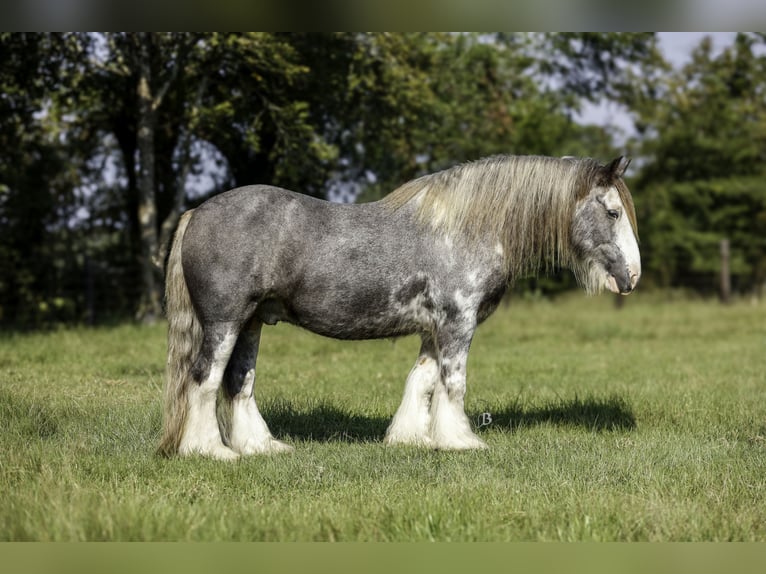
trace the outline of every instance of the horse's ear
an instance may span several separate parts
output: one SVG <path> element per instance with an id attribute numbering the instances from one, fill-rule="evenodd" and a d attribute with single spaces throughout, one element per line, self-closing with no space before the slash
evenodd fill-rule
<path id="1" fill-rule="evenodd" d="M 629 165 L 631 161 L 631 159 L 624 156 L 620 156 L 612 161 L 606 168 L 606 170 L 612 177 L 619 178 L 623 176 Z"/>

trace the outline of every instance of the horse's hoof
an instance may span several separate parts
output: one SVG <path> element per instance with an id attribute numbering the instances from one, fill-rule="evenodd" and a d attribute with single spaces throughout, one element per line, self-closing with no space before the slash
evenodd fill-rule
<path id="1" fill-rule="evenodd" d="M 433 441 L 429 436 L 415 435 L 402 436 L 386 435 L 383 441 L 386 446 L 408 446 L 426 448 L 433 448 Z"/>
<path id="2" fill-rule="evenodd" d="M 294 447 L 286 443 L 273 438 L 270 438 L 270 447 L 268 452 L 273 453 L 287 453 L 292 452 L 296 449 Z"/>
<path id="3" fill-rule="evenodd" d="M 465 437 L 460 440 L 450 441 L 444 441 L 434 444 L 433 447 L 437 450 L 464 451 L 469 450 L 482 450 L 490 448 L 485 442 L 476 436 L 471 437 Z"/>
<path id="4" fill-rule="evenodd" d="M 275 454 L 291 452 L 295 450 L 293 446 L 278 440 L 270 436 L 266 441 L 248 442 L 242 445 L 234 445 L 234 449 L 242 455 L 248 456 L 252 455 Z"/>
<path id="5" fill-rule="evenodd" d="M 235 461 L 241 456 L 233 450 L 223 445 L 217 446 L 197 447 L 182 447 L 179 451 L 179 455 L 184 456 L 189 456 L 198 455 L 224 461 Z"/>

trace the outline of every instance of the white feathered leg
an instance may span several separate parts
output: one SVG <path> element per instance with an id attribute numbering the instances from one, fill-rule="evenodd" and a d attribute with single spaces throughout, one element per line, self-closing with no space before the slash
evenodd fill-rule
<path id="1" fill-rule="evenodd" d="M 233 450 L 243 455 L 264 454 L 291 451 L 293 447 L 276 439 L 272 435 L 257 406 L 254 394 L 256 361 L 260 339 L 261 323 L 251 326 L 241 334 L 226 374 L 227 395 L 231 397 L 231 417 L 229 443 Z"/>
<path id="2" fill-rule="evenodd" d="M 388 445 L 404 444 L 422 446 L 431 446 L 431 439 L 429 435 L 431 399 L 438 379 L 438 367 L 433 342 L 424 339 L 418 359 L 409 374 L 407 379 L 402 401 L 389 426 L 384 441 Z"/>
<path id="3" fill-rule="evenodd" d="M 205 334 L 201 351 L 194 368 L 199 370 L 204 378 L 201 383 L 192 382 L 188 392 L 188 408 L 179 448 L 179 455 L 199 454 L 223 460 L 230 460 L 238 458 L 238 454 L 224 445 L 217 420 L 216 409 L 217 396 L 227 364 L 237 339 L 237 333 L 227 324 L 211 325 Z"/>
<path id="4" fill-rule="evenodd" d="M 470 336 L 465 336 L 458 339 L 447 337 L 445 343 L 439 347 L 440 357 L 439 382 L 437 383 L 432 397 L 430 415 L 431 419 L 430 434 L 434 448 L 449 450 L 459 450 L 487 448 L 486 444 L 472 431 L 470 422 L 464 411 L 464 399 L 466 391 L 466 364 L 470 342 Z"/>

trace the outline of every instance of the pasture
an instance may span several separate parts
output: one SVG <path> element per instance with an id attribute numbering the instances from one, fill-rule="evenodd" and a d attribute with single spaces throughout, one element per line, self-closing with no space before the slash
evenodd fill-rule
<path id="1" fill-rule="evenodd" d="M 444 453 L 408 447 L 385 447 L 381 442 L 419 348 L 417 338 L 345 343 L 315 336 L 285 324 L 264 329 L 256 386 L 259 406 L 274 435 L 296 446 L 296 452 L 224 463 L 196 457 L 165 459 L 155 455 L 161 424 L 161 392 L 165 355 L 165 325 L 63 330 L 45 333 L 0 335 L 0 540 L 463 541 L 652 541 L 725 540 L 766 541 L 766 305 L 743 302 L 724 307 L 714 302 L 671 300 L 638 291 L 617 311 L 610 296 L 590 298 L 575 293 L 552 302 L 515 300 L 500 309 L 477 331 L 468 364 L 467 411 L 490 450 Z"/>

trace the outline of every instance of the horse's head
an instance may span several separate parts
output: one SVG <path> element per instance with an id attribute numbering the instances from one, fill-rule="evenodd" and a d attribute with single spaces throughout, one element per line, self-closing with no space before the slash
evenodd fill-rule
<path id="1" fill-rule="evenodd" d="M 641 266 L 635 219 L 635 211 L 630 194 L 622 178 L 631 160 L 620 156 L 602 169 L 586 195 L 578 200 L 571 228 L 571 246 L 575 261 L 573 266 L 578 277 L 588 292 L 597 292 L 605 287 L 616 293 L 627 294 L 633 291 L 641 276 Z"/>

